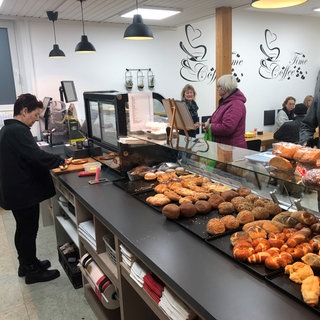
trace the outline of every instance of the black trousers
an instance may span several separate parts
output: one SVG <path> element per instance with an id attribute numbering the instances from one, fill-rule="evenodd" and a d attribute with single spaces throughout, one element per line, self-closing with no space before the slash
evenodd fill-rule
<path id="1" fill-rule="evenodd" d="M 36 263 L 37 259 L 36 252 L 36 242 L 37 234 L 39 227 L 39 216 L 40 208 L 39 204 L 26 208 L 17 210 L 12 210 L 14 217 L 16 221 L 16 230 L 14 240 L 17 252 L 20 265 L 30 265 Z"/>

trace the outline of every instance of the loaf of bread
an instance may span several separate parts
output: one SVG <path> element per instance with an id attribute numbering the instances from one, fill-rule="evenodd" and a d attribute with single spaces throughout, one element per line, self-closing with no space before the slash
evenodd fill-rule
<path id="1" fill-rule="evenodd" d="M 308 164 L 312 164 L 316 165 L 318 159 L 320 159 L 320 149 L 307 148 L 306 152 L 303 153 L 299 161 L 302 163 Z"/>
<path id="2" fill-rule="evenodd" d="M 293 166 L 291 162 L 283 157 L 281 156 L 276 156 L 272 158 L 271 158 L 269 162 L 269 165 L 277 169 L 285 171 L 293 170 Z"/>
<path id="3" fill-rule="evenodd" d="M 284 142 L 280 142 L 273 145 L 273 154 L 289 159 L 293 159 L 294 154 L 301 146 L 296 144 Z"/>

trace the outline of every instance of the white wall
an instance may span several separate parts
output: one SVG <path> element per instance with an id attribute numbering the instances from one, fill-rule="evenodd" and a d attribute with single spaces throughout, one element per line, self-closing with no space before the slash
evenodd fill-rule
<path id="1" fill-rule="evenodd" d="M 207 68 L 207 76 L 192 83 L 197 91 L 197 101 L 200 108 L 200 115 L 210 115 L 215 108 L 215 82 L 209 80 L 209 69 L 215 70 L 215 18 L 190 24 L 188 38 L 195 38 L 190 45 L 187 40 L 184 26 L 174 30 L 153 29 L 155 39 L 151 41 L 129 41 L 122 38 L 125 26 L 106 25 L 86 23 L 85 28 L 89 41 L 93 43 L 97 51 L 93 54 L 75 54 L 74 49 L 79 40 L 82 32 L 81 23 L 59 21 L 55 24 L 58 44 L 67 56 L 62 59 L 52 59 L 48 57 L 53 43 L 53 35 L 52 24 L 48 21 L 16 21 L 17 42 L 23 41 L 23 46 L 19 46 L 19 53 L 22 70 L 22 90 L 34 92 L 41 99 L 45 96 L 50 96 L 55 100 L 59 99 L 59 86 L 61 80 L 74 80 L 79 100 L 76 104 L 80 120 L 84 118 L 82 95 L 83 91 L 104 90 L 114 90 L 125 91 L 124 82 L 126 68 L 151 68 L 156 78 L 155 91 L 167 97 L 180 98 L 181 87 L 188 82 L 179 76 L 183 58 L 190 64 L 190 70 L 182 70 L 192 80 L 197 79 L 193 73 L 201 67 Z M 235 11 L 233 15 L 233 45 L 234 57 L 238 64 L 234 68 L 240 79 L 239 86 L 247 97 L 247 131 L 256 127 L 272 132 L 273 127 L 263 127 L 263 110 L 279 109 L 286 96 L 292 94 L 300 103 L 307 94 L 313 94 L 320 63 L 320 44 L 317 40 L 320 23 L 319 19 L 261 13 L 242 13 Z M 277 40 L 271 43 L 271 47 L 279 47 L 281 55 L 271 64 L 276 63 L 279 69 L 289 67 L 291 71 L 298 67 L 290 64 L 295 51 L 305 54 L 305 63 L 301 67 L 305 80 L 291 75 L 291 79 L 276 77 L 272 79 L 264 79 L 259 74 L 260 63 L 265 57 L 260 48 L 260 44 L 265 45 L 265 32 L 266 28 L 277 35 Z M 188 52 L 197 55 L 196 61 L 191 61 L 190 56 L 178 46 L 181 40 Z M 200 58 L 205 46 L 206 56 Z"/>

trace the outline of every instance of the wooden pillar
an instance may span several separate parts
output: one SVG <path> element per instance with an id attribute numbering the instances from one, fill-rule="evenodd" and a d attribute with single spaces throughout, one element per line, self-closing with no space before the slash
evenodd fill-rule
<path id="1" fill-rule="evenodd" d="M 227 74 L 231 74 L 232 66 L 232 7 L 220 7 L 216 9 L 216 80 L 222 75 Z M 217 103 L 220 97 L 217 95 Z"/>

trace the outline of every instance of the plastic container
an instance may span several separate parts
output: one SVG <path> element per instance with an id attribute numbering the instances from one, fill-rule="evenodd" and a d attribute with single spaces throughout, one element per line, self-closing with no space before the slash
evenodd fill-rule
<path id="1" fill-rule="evenodd" d="M 88 172 L 93 172 L 95 173 L 97 169 L 97 168 L 101 168 L 101 163 L 99 162 L 88 162 L 90 163 L 83 164 L 84 170 Z"/>

